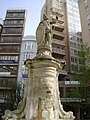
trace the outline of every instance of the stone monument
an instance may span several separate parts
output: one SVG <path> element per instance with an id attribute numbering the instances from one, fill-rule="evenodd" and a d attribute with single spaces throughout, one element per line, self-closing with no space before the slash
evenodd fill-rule
<path id="1" fill-rule="evenodd" d="M 29 77 L 25 91 L 24 96 L 22 100 L 19 104 L 17 109 L 14 111 L 5 110 L 5 114 L 2 118 L 4 119 L 2 120 L 74 120 L 75 117 L 74 117 L 72 112 L 66 112 L 63 110 L 63 106 L 61 104 L 59 91 L 58 84 L 58 78 L 59 70 L 62 69 L 60 64 L 56 59 L 52 57 L 52 47 L 51 34 L 50 23 L 48 22 L 48 18 L 44 15 L 43 19 L 39 24 L 36 31 L 36 36 L 38 47 L 37 52 L 37 56 L 33 59 L 27 59 L 25 62 L 25 64 L 28 68 L 28 73 Z"/>

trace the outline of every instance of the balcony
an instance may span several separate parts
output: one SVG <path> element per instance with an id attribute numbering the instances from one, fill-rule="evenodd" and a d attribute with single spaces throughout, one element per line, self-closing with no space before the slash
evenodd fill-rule
<path id="1" fill-rule="evenodd" d="M 21 43 L 17 42 L 15 43 L 11 42 L 7 42 L 3 43 L 5 42 L 0 42 L 0 45 L 21 45 Z"/>
<path id="2" fill-rule="evenodd" d="M 15 28 L 21 28 L 25 26 L 23 24 L 19 25 L 15 24 L 17 25 L 13 24 L 4 24 L 4 27 L 7 28 L 12 28 L 10 27 Z"/>
<path id="3" fill-rule="evenodd" d="M 6 17 L 5 20 L 12 20 L 10 19 L 14 20 L 12 19 L 17 20 L 24 20 L 26 18 L 22 17 L 16 17 L 18 18 L 14 17 Z"/>
<path id="4" fill-rule="evenodd" d="M 18 63 L 7 63 L 9 62 L 5 63 L 1 63 L 0 61 L 0 66 L 4 65 L 4 66 L 8 65 L 7 66 L 13 65 L 14 66 L 18 66 Z"/>
<path id="5" fill-rule="evenodd" d="M 64 39 L 65 35 L 64 33 L 59 31 L 56 29 L 55 28 L 52 32 L 52 33 L 63 37 Z"/>
<path id="6" fill-rule="evenodd" d="M 55 31 L 63 32 L 64 28 L 64 23 L 63 25 L 59 24 L 54 24 L 56 25 L 52 26 L 52 30 L 57 30 Z"/>
<path id="7" fill-rule="evenodd" d="M 52 39 L 52 43 L 58 44 L 64 46 L 65 46 L 65 40 L 62 40 Z"/>
<path id="8" fill-rule="evenodd" d="M 53 34 L 53 39 L 62 40 L 64 39 L 64 36 Z M 54 32 L 53 31 L 53 33 L 54 33 Z"/>
<path id="9" fill-rule="evenodd" d="M 11 77 L 9 78 L 14 77 L 14 78 L 18 76 L 14 73 L 13 75 L 11 72 L 0 72 L 0 77 Z"/>
<path id="10" fill-rule="evenodd" d="M 52 48 L 52 52 L 58 54 L 66 56 L 65 55 L 65 50 L 63 50 L 56 48 Z"/>
<path id="11" fill-rule="evenodd" d="M 20 51 L 16 49 L 12 49 L 4 50 L 6 49 L 1 49 L 0 52 L 0 54 L 7 53 L 5 54 L 12 53 L 20 53 Z"/>
<path id="12" fill-rule="evenodd" d="M 0 44 L 10 44 L 8 43 L 15 44 L 13 43 L 18 44 L 22 42 L 22 37 L 20 36 L 2 36 L 0 40 Z"/>
<path id="13" fill-rule="evenodd" d="M 2 33 L 2 36 L 22 36 L 23 33 Z"/>
<path id="14" fill-rule="evenodd" d="M 63 32 L 59 32 L 54 30 L 52 31 L 53 37 L 54 39 L 63 40 L 65 38 L 65 34 Z"/>
<path id="15" fill-rule="evenodd" d="M 60 25 L 58 23 L 56 27 L 55 25 L 55 30 L 61 32 L 63 32 L 64 28 L 64 25 Z"/>
<path id="16" fill-rule="evenodd" d="M 19 52 L 12 52 L 14 53 L 8 52 L 0 52 L 0 55 L 19 55 L 21 53 Z"/>
<path id="17" fill-rule="evenodd" d="M 6 30 L 8 31 L 4 31 L 1 33 L 5 35 L 6 33 L 6 35 L 11 34 L 9 35 L 15 34 L 22 35 L 22 32 L 24 31 L 17 31 L 19 30 L 15 31 L 11 30 L 13 31 Z"/>
<path id="18" fill-rule="evenodd" d="M 22 11 L 18 10 L 20 11 L 9 10 L 11 11 L 7 11 L 6 19 L 24 19 L 25 17 L 25 11 Z"/>
<path id="19" fill-rule="evenodd" d="M 0 47 L 0 53 L 16 53 L 20 52 L 20 45 L 12 45 L 14 46 L 10 45 L 5 45 L 7 46 L 3 45 L 1 46 Z"/>
<path id="20" fill-rule="evenodd" d="M 51 8 L 52 14 L 56 14 L 57 16 L 61 16 L 61 18 L 64 14 L 65 13 L 61 10 L 57 8 L 53 7 Z"/>

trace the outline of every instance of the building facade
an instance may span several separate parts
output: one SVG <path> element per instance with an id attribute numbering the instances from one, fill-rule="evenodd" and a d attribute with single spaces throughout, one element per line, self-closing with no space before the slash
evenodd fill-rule
<path id="1" fill-rule="evenodd" d="M 48 18 L 50 23 L 51 23 L 52 35 L 52 56 L 59 60 L 60 64 L 61 62 L 65 64 L 66 63 L 65 54 L 66 56 L 65 49 L 65 39 L 64 26 L 65 28 L 64 23 L 64 16 L 63 5 L 63 1 L 61 0 L 46 0 L 46 1 L 41 11 L 41 20 L 43 19 L 43 15 L 46 14 Z M 59 79 L 60 81 L 61 77 L 62 75 L 62 80 L 67 74 L 68 73 L 64 70 L 66 69 L 64 69 L 60 71 Z"/>
<path id="2" fill-rule="evenodd" d="M 67 48 L 66 48 L 68 52 L 67 52 L 66 56 L 67 60 L 66 60 L 68 64 L 67 65 L 67 71 L 70 73 L 74 72 L 73 71 L 73 69 L 78 69 L 77 67 L 77 63 L 79 68 L 80 64 L 82 65 L 82 61 L 78 60 L 77 55 L 79 52 L 80 51 L 82 50 L 83 41 L 82 38 L 80 18 L 79 12 L 78 1 L 76 0 L 65 0 L 64 7 L 65 12 L 65 16 L 66 20 L 65 18 L 66 33 L 66 44 Z"/>
<path id="3" fill-rule="evenodd" d="M 18 76 L 18 80 L 17 84 L 19 89 L 19 93 L 18 91 L 19 95 L 18 96 L 22 98 L 23 96 L 25 83 L 27 82 L 28 76 L 27 67 L 24 66 L 24 63 L 26 59 L 32 59 L 36 56 L 37 48 L 37 44 L 35 36 L 25 36 L 24 38 L 23 36 L 22 42 L 20 56 L 19 65 Z"/>
<path id="4" fill-rule="evenodd" d="M 90 0 L 79 0 L 78 4 L 79 3 L 80 16 L 81 20 L 82 31 L 83 41 L 83 42 L 88 44 L 90 47 Z"/>
<path id="5" fill-rule="evenodd" d="M 72 109 L 72 111 L 73 111 L 76 118 L 76 120 L 78 119 L 80 120 L 80 107 L 78 107 L 78 103 L 80 105 L 82 101 L 82 100 L 79 96 L 79 94 L 80 82 L 76 80 L 75 75 L 75 73 L 81 69 L 84 65 L 85 64 L 84 61 L 81 56 L 79 58 L 79 53 L 82 51 L 83 47 L 82 31 L 81 29 L 80 16 L 79 11 L 78 0 L 64 0 L 64 6 L 65 22 L 65 30 L 66 46 L 66 64 L 68 76 L 66 77 L 66 81 L 64 83 L 63 89 L 64 95 L 63 102 L 66 110 Z M 75 103 L 75 107 L 74 105 Z M 68 104 L 69 103 L 71 104 Z"/>
<path id="6" fill-rule="evenodd" d="M 82 33 L 83 39 L 83 43 L 88 45 L 89 48 L 90 46 L 90 0 L 79 0 L 78 4 L 79 3 L 80 16 L 81 20 Z M 86 95 L 85 102 L 83 106 L 85 106 L 82 112 L 83 112 L 84 116 L 84 118 L 89 119 L 90 119 L 90 79 L 89 79 L 86 85 Z M 86 61 L 86 65 L 90 67 L 90 57 L 88 61 Z M 90 54 L 88 55 L 89 57 L 90 55 Z"/>
<path id="7" fill-rule="evenodd" d="M 24 32 L 25 18 L 26 14 L 25 10 L 7 10 L 5 19 L 3 25 L 3 30 L 1 35 L 0 44 L 0 110 L 2 114 L 7 109 L 14 109 L 14 107 L 16 99 L 17 80 L 18 70 L 19 59 L 20 51 L 21 47 L 22 39 Z"/>

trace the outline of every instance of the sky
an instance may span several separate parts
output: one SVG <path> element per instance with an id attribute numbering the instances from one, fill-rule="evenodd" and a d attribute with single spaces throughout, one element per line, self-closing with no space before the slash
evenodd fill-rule
<path id="1" fill-rule="evenodd" d="M 25 31 L 24 36 L 29 35 L 34 35 L 34 37 L 36 33 L 36 29 L 40 21 L 41 8 L 42 8 L 45 2 L 45 0 L 0 0 L 0 18 L 5 19 L 6 11 L 6 10 L 17 9 L 25 9 L 27 10 L 27 14 L 25 27 Z"/>

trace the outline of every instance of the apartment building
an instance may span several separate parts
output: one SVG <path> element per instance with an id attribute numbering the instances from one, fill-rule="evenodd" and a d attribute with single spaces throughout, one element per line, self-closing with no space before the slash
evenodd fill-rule
<path id="1" fill-rule="evenodd" d="M 63 5 L 63 1 L 61 0 L 53 0 L 55 1 L 51 0 L 46 0 L 46 1 L 41 11 L 41 21 L 43 18 L 43 14 L 46 14 L 51 24 L 52 34 L 52 56 L 59 60 L 61 64 L 62 61 L 62 63 L 66 63 L 65 56 L 66 55 L 65 50 L 65 40 L 64 25 L 64 16 Z M 64 69 L 60 71 L 59 80 L 63 79 L 67 74 L 68 73 L 64 70 L 66 69 Z"/>
<path id="2" fill-rule="evenodd" d="M 22 98 L 23 96 L 25 84 L 27 83 L 28 76 L 27 67 L 24 66 L 24 63 L 26 59 L 32 59 L 36 56 L 37 50 L 37 42 L 35 36 L 29 35 L 31 36 L 27 36 L 23 37 L 22 42 L 20 55 L 19 66 L 18 75 L 18 79 L 17 83 L 19 91 L 18 92 L 18 97 Z"/>
<path id="3" fill-rule="evenodd" d="M 88 45 L 89 48 L 90 46 L 90 0 L 79 0 L 78 4 L 79 4 L 80 15 L 81 21 L 82 33 L 83 39 L 83 43 Z M 85 113 L 84 117 L 85 115 L 85 118 L 90 119 L 90 81 L 89 79 L 86 85 L 86 97 L 85 102 L 86 108 L 83 109 L 83 113 Z M 87 61 L 86 62 L 87 66 L 90 66 L 90 60 L 89 60 Z"/>
<path id="4" fill-rule="evenodd" d="M 3 25 L 3 30 L 1 35 L 0 44 L 0 114 L 4 114 L 2 113 L 7 109 L 14 109 L 14 107 L 16 99 L 17 80 L 18 70 L 19 59 L 20 51 L 21 47 L 22 39 L 24 32 L 25 21 L 26 11 L 24 10 L 7 10 L 5 19 Z"/>
<path id="5" fill-rule="evenodd" d="M 80 16 L 81 20 L 82 31 L 83 41 L 83 42 L 88 44 L 90 47 L 90 0 L 79 0 L 78 4 L 79 3 Z"/>
<path id="6" fill-rule="evenodd" d="M 64 84 L 64 88 L 63 86 L 64 92 L 65 97 L 63 100 L 64 104 L 65 102 L 65 107 L 68 111 L 69 107 L 70 107 L 74 113 L 76 118 L 76 119 L 80 119 L 80 108 L 77 107 L 77 105 L 75 106 L 72 105 L 75 104 L 77 104 L 82 102 L 82 101 L 81 97 L 80 99 L 78 94 L 79 90 L 80 82 L 76 80 L 75 75 L 75 71 L 76 71 L 80 70 L 83 66 L 84 65 L 84 61 L 81 56 L 80 58 L 78 55 L 83 48 L 83 44 L 82 33 L 80 19 L 79 11 L 78 0 L 64 0 L 64 5 L 65 21 L 65 29 L 66 45 L 66 64 L 68 75 Z M 70 106 L 71 103 L 72 107 Z M 68 104 L 69 102 L 70 104 Z"/>

